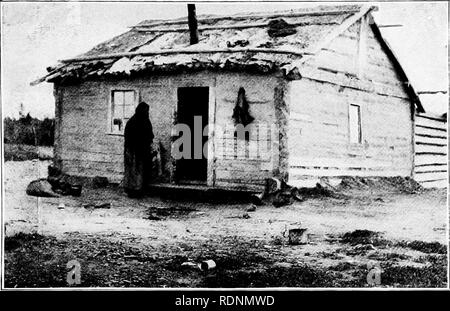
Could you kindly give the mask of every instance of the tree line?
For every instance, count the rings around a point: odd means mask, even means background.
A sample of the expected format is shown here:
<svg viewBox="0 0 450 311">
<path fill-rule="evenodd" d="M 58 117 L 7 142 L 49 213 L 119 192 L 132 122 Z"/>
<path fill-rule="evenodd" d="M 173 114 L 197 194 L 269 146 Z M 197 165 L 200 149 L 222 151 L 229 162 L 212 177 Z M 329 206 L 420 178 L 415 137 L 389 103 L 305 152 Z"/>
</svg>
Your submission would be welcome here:
<svg viewBox="0 0 450 311">
<path fill-rule="evenodd" d="M 18 119 L 7 117 L 4 120 L 4 143 L 13 144 L 33 145 L 38 146 L 53 146 L 54 140 L 54 118 L 46 118 L 42 120 L 32 117 L 29 113 L 26 115 L 22 115 Z"/>
</svg>

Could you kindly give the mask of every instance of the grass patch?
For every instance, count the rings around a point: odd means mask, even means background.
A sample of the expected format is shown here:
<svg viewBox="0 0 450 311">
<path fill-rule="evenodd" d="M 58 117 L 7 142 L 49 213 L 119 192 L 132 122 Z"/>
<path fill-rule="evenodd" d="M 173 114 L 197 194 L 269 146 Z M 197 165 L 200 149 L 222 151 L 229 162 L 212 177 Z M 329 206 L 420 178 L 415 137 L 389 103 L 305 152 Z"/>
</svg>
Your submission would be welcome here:
<svg viewBox="0 0 450 311">
<path fill-rule="evenodd" d="M 11 288 L 16 287 L 32 288 L 37 287 L 68 287 L 66 266 L 69 261 L 74 259 L 79 261 L 81 265 L 81 284 L 77 285 L 82 287 L 101 286 L 138 286 L 147 286 L 156 283 L 152 262 L 145 252 L 133 247 L 125 246 L 120 242 L 106 242 L 96 238 L 72 239 L 59 240 L 54 237 L 34 234 L 21 234 L 5 238 L 5 287 Z"/>
<path fill-rule="evenodd" d="M 367 258 L 380 261 L 391 261 L 406 260 L 410 258 L 411 257 L 403 254 L 395 253 L 373 253 L 369 255 L 368 254 Z"/>
<path fill-rule="evenodd" d="M 333 278 L 326 270 L 314 268 L 305 265 L 288 268 L 284 268 L 280 267 L 264 269 L 258 269 L 253 271 L 245 270 L 232 271 L 222 269 L 211 275 L 207 276 L 204 280 L 204 286 L 213 288 L 222 287 L 323 287 L 328 286 L 333 283 Z"/>
<path fill-rule="evenodd" d="M 36 243 L 44 239 L 45 239 L 45 237 L 39 234 L 34 233 L 32 234 L 28 234 L 20 232 L 12 236 L 9 236 L 5 237 L 5 251 L 11 251 L 20 247 L 24 244 L 28 243 L 28 242 L 32 243 Z"/>
<path fill-rule="evenodd" d="M 397 287 L 426 287 L 439 288 L 447 286 L 447 259 L 444 257 L 437 260 L 432 260 L 428 266 L 422 268 L 409 266 L 395 266 L 391 265 L 383 269 L 381 276 L 382 284 Z"/>
<path fill-rule="evenodd" d="M 347 262 L 343 261 L 345 262 L 341 262 L 334 266 L 330 267 L 330 270 L 337 271 L 346 271 L 355 269 L 361 266 Z"/>
<path fill-rule="evenodd" d="M 41 235 L 21 233 L 5 239 L 5 286 L 9 288 L 16 287 L 68 287 L 66 262 L 76 259 L 81 265 L 81 287 L 163 287 L 257 287 L 367 287 L 367 267 L 346 262 L 341 262 L 335 266 L 328 268 L 313 265 L 301 264 L 283 267 L 272 264 L 283 259 L 283 254 L 274 249 L 267 250 L 263 241 L 249 241 L 230 237 L 220 240 L 212 240 L 190 246 L 185 244 L 181 254 L 179 244 L 161 246 L 157 249 L 141 244 L 135 239 L 122 240 L 116 236 L 86 235 L 74 233 L 67 235 L 63 240 Z M 427 255 L 424 268 L 394 266 L 393 262 L 382 265 L 381 286 L 410 287 L 441 287 L 446 285 L 446 255 Z M 208 259 L 214 260 L 217 265 L 216 269 L 205 272 L 194 269 L 186 269 L 180 265 L 186 261 L 200 262 Z"/>
<path fill-rule="evenodd" d="M 416 241 L 408 242 L 404 241 L 397 244 L 399 245 L 397 246 L 409 248 L 415 250 L 420 251 L 427 254 L 431 253 L 442 254 L 447 254 L 447 246 L 438 242 L 427 242 L 415 240 Z"/>
</svg>

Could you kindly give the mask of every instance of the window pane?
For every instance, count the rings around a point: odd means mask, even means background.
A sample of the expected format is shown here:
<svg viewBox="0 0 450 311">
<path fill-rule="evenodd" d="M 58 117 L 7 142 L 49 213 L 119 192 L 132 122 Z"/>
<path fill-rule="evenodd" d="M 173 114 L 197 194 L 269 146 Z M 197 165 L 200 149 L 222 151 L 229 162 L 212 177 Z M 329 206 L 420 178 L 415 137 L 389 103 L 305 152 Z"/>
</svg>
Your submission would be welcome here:
<svg viewBox="0 0 450 311">
<path fill-rule="evenodd" d="M 134 114 L 135 110 L 135 109 L 134 105 L 127 105 L 125 106 L 124 107 L 124 116 L 125 118 L 129 118 Z"/>
<path fill-rule="evenodd" d="M 112 116 L 114 118 L 122 118 L 123 116 L 123 109 L 124 97 L 123 92 L 118 91 L 114 91 L 113 94 Z"/>
<path fill-rule="evenodd" d="M 130 105 L 134 106 L 135 102 L 134 98 L 135 96 L 134 91 L 125 91 L 127 92 L 123 92 L 124 96 L 124 105 Z"/>
<path fill-rule="evenodd" d="M 129 120 L 129 118 L 124 118 L 123 123 L 122 130 L 124 130 L 126 124 Z"/>
<path fill-rule="evenodd" d="M 135 110 L 135 100 L 136 96 L 135 91 L 113 91 L 112 94 L 111 117 L 111 131 L 115 133 L 123 133 L 125 125 L 129 118 L 134 114 Z"/>
<path fill-rule="evenodd" d="M 360 143 L 361 141 L 361 128 L 360 111 L 360 107 L 356 105 L 350 105 L 349 112 L 349 124 L 350 142 L 353 143 Z"/>
<path fill-rule="evenodd" d="M 123 119 L 124 117 L 123 112 L 124 96 L 124 92 L 120 91 L 113 91 L 112 96 L 111 126 L 111 131 L 115 133 L 119 133 L 123 131 L 124 124 L 123 123 Z"/>
</svg>

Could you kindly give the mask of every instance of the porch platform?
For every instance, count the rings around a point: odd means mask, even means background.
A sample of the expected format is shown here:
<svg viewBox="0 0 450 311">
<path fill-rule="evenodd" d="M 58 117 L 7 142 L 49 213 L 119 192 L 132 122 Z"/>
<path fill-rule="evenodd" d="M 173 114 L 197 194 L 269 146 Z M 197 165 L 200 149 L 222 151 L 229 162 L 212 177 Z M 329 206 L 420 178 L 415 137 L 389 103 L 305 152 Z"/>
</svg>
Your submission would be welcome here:
<svg viewBox="0 0 450 311">
<path fill-rule="evenodd" d="M 154 195 L 158 195 L 166 197 L 170 199 L 182 199 L 216 201 L 235 199 L 241 201 L 249 201 L 251 194 L 257 193 L 257 191 L 242 189 L 223 187 L 211 187 L 206 185 L 196 184 L 182 184 L 160 183 L 149 184 L 147 194 L 151 196 Z"/>
</svg>

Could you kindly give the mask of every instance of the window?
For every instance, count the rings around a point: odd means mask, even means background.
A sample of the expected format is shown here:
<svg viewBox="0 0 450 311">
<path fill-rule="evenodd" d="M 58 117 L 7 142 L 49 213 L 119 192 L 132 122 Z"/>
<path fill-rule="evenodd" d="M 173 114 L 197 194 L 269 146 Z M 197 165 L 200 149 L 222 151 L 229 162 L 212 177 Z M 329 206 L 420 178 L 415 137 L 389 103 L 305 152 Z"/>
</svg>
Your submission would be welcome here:
<svg viewBox="0 0 450 311">
<path fill-rule="evenodd" d="M 350 143 L 360 144 L 362 142 L 361 123 L 361 117 L 360 106 L 352 104 L 349 107 L 349 131 Z"/>
<path fill-rule="evenodd" d="M 110 128 L 110 132 L 116 134 L 123 134 L 125 126 L 127 122 L 131 117 L 134 113 L 136 105 L 137 99 L 137 93 L 132 90 L 115 90 L 111 92 L 111 111 Z"/>
</svg>

